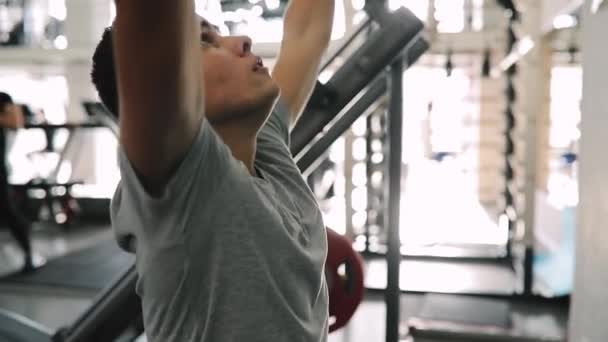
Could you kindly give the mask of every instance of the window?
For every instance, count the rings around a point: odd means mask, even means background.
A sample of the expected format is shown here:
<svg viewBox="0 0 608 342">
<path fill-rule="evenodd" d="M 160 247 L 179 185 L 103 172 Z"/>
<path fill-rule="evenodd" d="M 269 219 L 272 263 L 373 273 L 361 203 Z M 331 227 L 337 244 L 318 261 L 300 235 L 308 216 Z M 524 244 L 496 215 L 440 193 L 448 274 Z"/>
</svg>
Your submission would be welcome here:
<svg viewBox="0 0 608 342">
<path fill-rule="evenodd" d="M 437 31 L 445 33 L 453 33 L 462 32 L 465 27 L 465 5 L 464 0 L 435 0 L 435 10 L 434 17 L 437 22 Z"/>
<path fill-rule="evenodd" d="M 281 42 L 283 35 L 283 26 L 282 13 L 280 11 L 281 2 L 273 0 L 257 1 L 253 0 L 249 6 L 241 6 L 235 9 L 216 9 L 214 16 L 220 18 L 220 21 L 225 24 L 228 30 L 225 34 L 244 35 L 250 36 L 255 43 L 277 43 Z M 335 40 L 343 37 L 346 31 L 344 4 L 343 1 L 336 1 L 336 7 L 334 15 L 334 24 L 331 38 Z M 198 13 L 204 16 L 204 10 Z M 221 27 L 221 23 L 214 23 Z"/>
<path fill-rule="evenodd" d="M 553 67 L 551 78 L 550 131 L 550 146 L 554 149 L 570 149 L 580 138 L 580 131 L 578 126 L 581 119 L 581 111 L 580 106 L 582 98 L 582 68 L 577 65 L 561 65 Z"/>
<path fill-rule="evenodd" d="M 420 20 L 426 22 L 428 17 L 429 4 L 429 0 L 389 0 L 388 5 L 390 10 L 394 10 L 402 6 L 407 8 L 413 12 Z"/>
</svg>

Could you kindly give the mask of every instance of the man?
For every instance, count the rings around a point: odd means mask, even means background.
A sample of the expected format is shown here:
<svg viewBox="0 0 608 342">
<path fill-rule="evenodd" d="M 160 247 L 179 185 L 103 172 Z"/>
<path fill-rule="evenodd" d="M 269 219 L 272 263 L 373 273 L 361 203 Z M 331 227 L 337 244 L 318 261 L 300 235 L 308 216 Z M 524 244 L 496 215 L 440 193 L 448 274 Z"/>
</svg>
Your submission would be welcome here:
<svg viewBox="0 0 608 342">
<path fill-rule="evenodd" d="M 24 253 L 24 265 L 22 269 L 25 273 L 34 269 L 30 237 L 29 234 L 30 228 L 30 224 L 17 210 L 14 206 L 10 195 L 10 191 L 8 181 L 8 172 L 6 164 L 7 160 L 6 151 L 6 129 L 16 129 L 22 127 L 24 123 L 23 113 L 20 106 L 15 105 L 10 95 L 0 91 L 0 218 L 6 222 L 11 233 L 14 236 Z"/>
<path fill-rule="evenodd" d="M 117 16 L 112 29 L 106 31 L 95 53 L 92 79 L 105 106 L 119 117 L 121 143 L 119 157 L 122 178 L 112 202 L 111 211 L 114 229 L 119 243 L 123 248 L 136 253 L 138 280 L 136 290 L 141 297 L 146 333 L 149 341 L 327 341 L 328 298 L 323 269 L 327 250 L 326 233 L 317 203 L 298 170 L 289 152 L 289 131 L 302 111 L 314 87 L 321 58 L 329 43 L 335 0 L 292 0 L 285 15 L 283 43 L 271 77 L 260 58 L 251 53 L 251 40 L 246 37 L 221 37 L 207 21 L 197 22 L 192 1 L 117 0 Z"/>
</svg>

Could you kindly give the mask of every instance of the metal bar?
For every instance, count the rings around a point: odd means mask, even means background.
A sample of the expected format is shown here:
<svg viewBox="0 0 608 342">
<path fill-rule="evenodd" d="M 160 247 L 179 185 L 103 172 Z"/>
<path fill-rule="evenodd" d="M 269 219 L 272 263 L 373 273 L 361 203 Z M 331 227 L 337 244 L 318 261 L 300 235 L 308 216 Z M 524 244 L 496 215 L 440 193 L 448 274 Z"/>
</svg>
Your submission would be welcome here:
<svg viewBox="0 0 608 342">
<path fill-rule="evenodd" d="M 295 159 L 300 170 L 305 176 L 314 170 L 331 145 L 341 136 L 346 132 L 359 117 L 371 113 L 375 108 L 374 103 L 386 92 L 387 86 L 387 78 L 381 77 L 376 80 L 360 98 L 334 123 L 328 131 L 305 151 L 300 157 Z"/>
<path fill-rule="evenodd" d="M 129 269 L 122 274 L 112 285 L 104 290 L 97 298 L 86 312 L 69 328 L 60 330 L 53 338 L 53 341 L 70 342 L 89 341 L 93 342 L 100 341 L 109 341 L 113 340 L 141 317 L 141 305 L 139 297 L 135 292 L 135 286 L 137 279 L 137 274 L 134 264 Z"/>
<path fill-rule="evenodd" d="M 404 53 L 403 57 L 406 69 L 417 62 L 422 55 L 430 48 L 429 42 L 421 36 L 412 44 L 408 48 Z"/>
<path fill-rule="evenodd" d="M 374 20 L 382 26 L 389 20 L 390 13 L 387 7 L 386 0 L 373 0 L 371 1 L 366 1 L 365 4 L 364 9 L 368 16 Z"/>
<path fill-rule="evenodd" d="M 400 210 L 402 154 L 403 114 L 403 62 L 400 58 L 391 65 L 389 85 L 390 97 L 387 126 L 390 152 L 388 156 L 388 185 L 387 189 L 388 209 L 387 232 L 388 243 L 387 260 L 387 287 L 385 295 L 386 309 L 386 342 L 399 342 L 400 306 L 400 286 L 399 282 L 400 276 L 401 248 L 400 235 Z"/>
<path fill-rule="evenodd" d="M 68 138 L 60 154 L 59 159 L 55 167 L 48 178 L 55 182 L 59 182 L 58 177 L 60 171 L 63 164 L 67 158 L 69 152 L 73 145 L 75 138 L 76 133 L 77 135 L 77 130 L 68 130 Z M 70 173 L 70 177 L 68 180 L 72 177 Z"/>
<path fill-rule="evenodd" d="M 342 54 L 355 39 L 371 24 L 372 20 L 368 17 L 360 26 L 348 39 L 324 64 L 319 71 L 324 71 L 327 67 L 333 63 L 338 56 Z"/>
<path fill-rule="evenodd" d="M 366 253 L 371 253 L 370 247 L 371 227 L 373 225 L 377 226 L 378 222 L 378 216 L 375 210 L 378 204 L 375 200 L 377 193 L 373 190 L 376 190 L 375 183 L 371 181 L 374 173 L 374 164 L 371 159 L 372 154 L 373 156 L 372 142 L 374 138 L 372 130 L 373 120 L 372 118 L 374 113 L 371 114 L 366 117 L 366 132 L 365 136 L 366 142 L 366 176 L 368 181 L 366 182 L 367 198 L 367 207 L 366 209 L 367 213 L 366 222 L 363 233 L 365 245 L 362 255 L 365 258 Z M 378 115 L 380 114 L 376 113 L 374 114 Z"/>
<path fill-rule="evenodd" d="M 101 103 L 97 102 L 93 102 L 83 101 L 82 105 L 89 116 L 112 131 L 112 132 L 117 138 L 119 135 L 119 130 L 118 121 L 117 117 L 108 111 Z"/>
<path fill-rule="evenodd" d="M 451 263 L 449 262 L 470 263 L 493 265 L 501 264 L 508 265 L 510 269 L 513 269 L 513 260 L 505 255 L 492 255 L 488 254 L 487 256 L 463 255 L 461 256 L 457 255 L 453 256 L 422 254 L 401 254 L 401 260 L 429 261 Z M 378 258 L 386 258 L 386 253 L 382 251 L 364 251 L 359 252 L 367 259 Z M 381 248 L 386 246 L 380 245 Z"/>
<path fill-rule="evenodd" d="M 334 102 L 326 109 L 307 109 L 302 116 L 292 131 L 291 138 L 291 149 L 292 155 L 297 156 L 304 147 L 313 140 L 334 117 L 351 101 L 353 97 L 361 91 L 383 72 L 386 66 L 400 56 L 401 53 L 417 40 L 424 27 L 423 23 L 410 11 L 404 7 L 390 14 L 389 20 L 383 28 L 372 33 L 367 41 L 336 72 L 326 85 L 337 92 Z"/>
<path fill-rule="evenodd" d="M 490 329 L 486 331 L 482 329 L 465 325 L 460 326 L 455 325 L 441 331 L 441 328 L 427 327 L 420 328 L 410 327 L 411 335 L 416 339 L 444 341 L 465 342 L 565 342 L 566 339 L 554 337 L 544 337 L 540 336 L 536 337 L 518 335 L 510 332 Z"/>
<path fill-rule="evenodd" d="M 525 246 L 523 261 L 523 293 L 526 295 L 533 295 L 534 275 L 533 271 L 534 261 L 534 251 L 533 246 Z"/>
<path fill-rule="evenodd" d="M 320 162 L 320 158 L 326 154 L 328 148 L 362 115 L 367 115 L 376 108 L 374 104 L 387 89 L 386 83 L 386 79 L 383 75 L 378 78 L 365 90 L 349 103 L 353 104 L 345 108 L 336 116 L 340 118 L 333 123 L 326 133 L 314 142 L 313 144 L 299 152 L 295 159 L 300 170 L 306 176 L 316 168 Z M 403 58 L 408 66 L 413 64 L 426 52 L 429 47 L 428 42 L 420 36 L 403 54 Z"/>
</svg>

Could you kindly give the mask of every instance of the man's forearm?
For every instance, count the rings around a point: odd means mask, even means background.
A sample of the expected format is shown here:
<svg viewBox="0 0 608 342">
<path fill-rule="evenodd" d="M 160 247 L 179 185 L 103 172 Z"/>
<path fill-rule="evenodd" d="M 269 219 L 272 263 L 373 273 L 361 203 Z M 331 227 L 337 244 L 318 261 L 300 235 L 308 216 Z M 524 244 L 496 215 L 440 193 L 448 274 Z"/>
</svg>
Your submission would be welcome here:
<svg viewBox="0 0 608 342">
<path fill-rule="evenodd" d="M 335 0 L 291 0 L 286 11 L 284 21 L 285 19 L 284 30 L 286 35 L 292 35 L 296 37 L 310 39 L 318 39 L 321 44 L 327 45 L 330 39 L 332 30 L 335 6 Z"/>
<path fill-rule="evenodd" d="M 283 38 L 279 55 L 273 71 L 273 77 L 281 89 L 281 97 L 288 108 L 290 127 L 295 123 L 302 112 L 315 86 L 322 56 L 326 51 L 330 41 L 333 23 L 335 0 L 292 0 L 285 14 Z"/>
<path fill-rule="evenodd" d="M 200 27 L 196 20 L 193 0 L 123 0 L 117 3 L 117 14 L 113 29 L 114 56 L 116 63 L 119 102 L 121 141 L 128 157 L 150 188 L 161 188 L 171 172 L 180 161 L 196 136 L 204 111 L 200 34 Z"/>
<path fill-rule="evenodd" d="M 121 95 L 126 91 L 129 96 L 121 96 L 121 98 L 140 98 L 150 103 L 150 111 L 143 111 L 148 115 L 157 111 L 164 114 L 169 110 L 182 110 L 181 106 L 192 106 L 194 98 L 199 96 L 200 75 L 193 76 L 193 72 L 200 61 L 200 51 L 196 48 L 198 40 L 198 24 L 195 20 L 193 0 L 131 0 L 117 2 L 117 13 L 114 35 L 119 88 Z M 138 107 L 142 105 L 141 101 L 133 101 Z M 147 120 L 155 119 L 148 116 Z"/>
</svg>

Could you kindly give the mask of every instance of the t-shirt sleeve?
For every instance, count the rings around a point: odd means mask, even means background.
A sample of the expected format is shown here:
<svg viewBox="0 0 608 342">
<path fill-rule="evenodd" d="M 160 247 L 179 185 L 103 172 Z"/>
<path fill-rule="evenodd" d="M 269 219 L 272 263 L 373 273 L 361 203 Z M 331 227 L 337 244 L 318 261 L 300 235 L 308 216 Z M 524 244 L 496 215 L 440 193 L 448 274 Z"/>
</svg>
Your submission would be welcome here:
<svg viewBox="0 0 608 342">
<path fill-rule="evenodd" d="M 290 114 L 283 100 L 279 99 L 274 109 L 261 131 L 258 137 L 262 140 L 267 139 L 276 140 L 274 141 L 280 140 L 285 146 L 289 147 L 290 145 L 289 118 Z"/>
<path fill-rule="evenodd" d="M 112 209 L 121 218 L 112 220 L 120 225 L 129 222 L 143 230 L 142 234 L 148 238 L 166 243 L 177 242 L 183 238 L 193 203 L 202 199 L 212 198 L 214 192 L 230 174 L 229 170 L 236 166 L 230 151 L 208 122 L 204 120 L 197 136 L 180 164 L 170 178 L 161 195 L 152 197 L 145 189 L 125 153 L 123 148 L 119 146 L 119 165 L 121 173 L 121 181 L 113 200 Z M 118 227 L 116 229 L 119 236 L 123 228 L 126 236 L 133 227 Z M 157 231 L 154 227 L 172 227 L 170 231 Z"/>
</svg>

